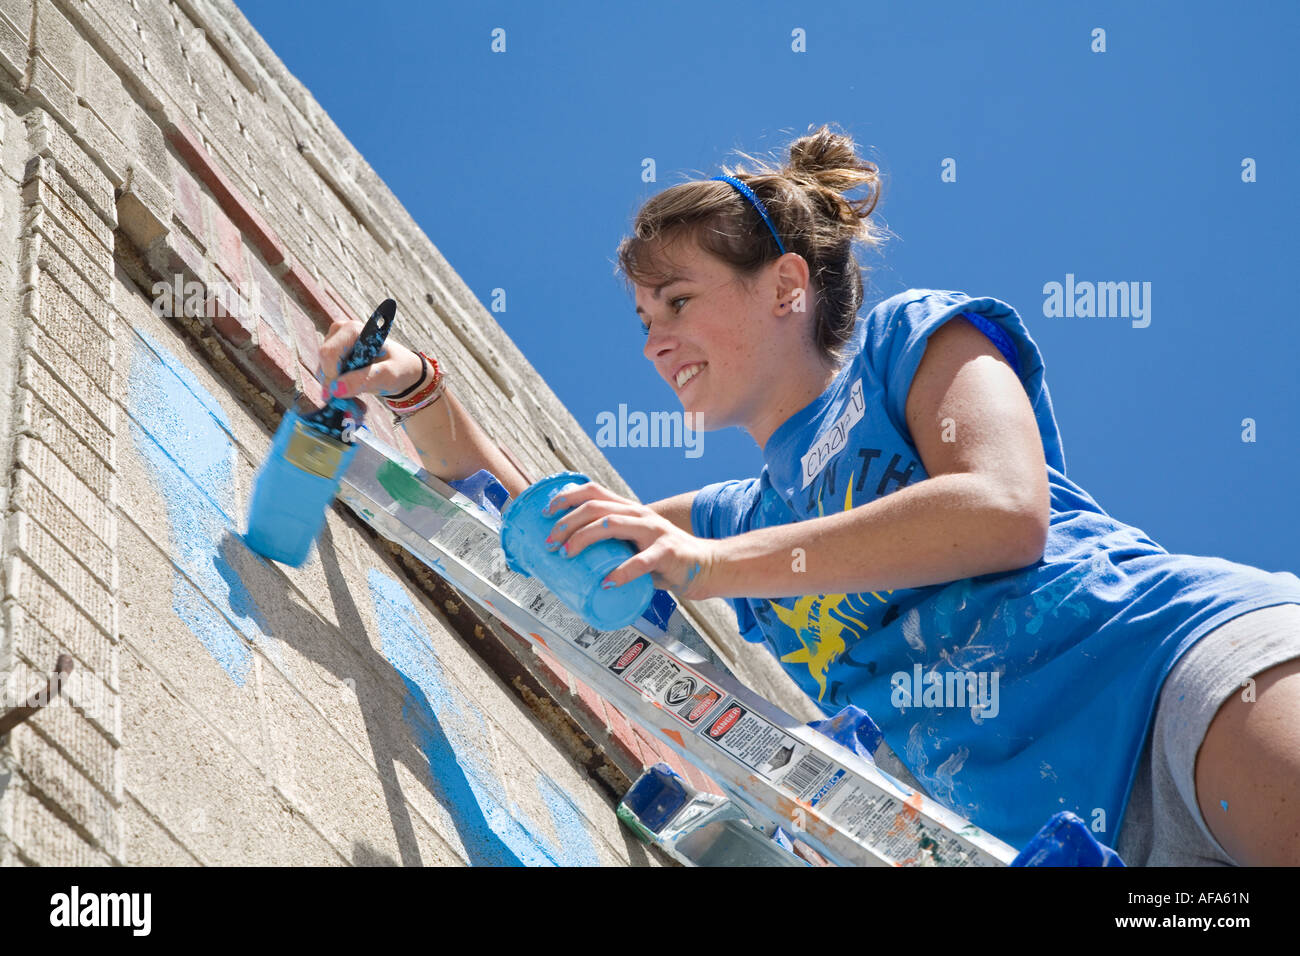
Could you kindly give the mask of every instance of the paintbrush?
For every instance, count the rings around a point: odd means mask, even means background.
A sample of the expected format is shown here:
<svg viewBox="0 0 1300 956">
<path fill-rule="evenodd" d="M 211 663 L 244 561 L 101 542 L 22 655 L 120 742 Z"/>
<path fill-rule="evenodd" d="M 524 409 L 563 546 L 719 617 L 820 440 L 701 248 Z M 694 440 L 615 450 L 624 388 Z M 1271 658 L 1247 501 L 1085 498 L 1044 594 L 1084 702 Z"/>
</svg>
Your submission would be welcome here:
<svg viewBox="0 0 1300 956">
<path fill-rule="evenodd" d="M 289 408 L 277 429 L 268 455 L 256 476 L 249 506 L 248 530 L 243 539 L 252 550 L 265 557 L 297 568 L 304 562 L 325 521 L 325 510 L 337 493 L 342 477 L 356 452 L 352 434 L 364 421 L 365 408 L 358 400 L 330 397 L 324 407 L 303 416 Z M 365 367 L 378 357 L 396 312 L 396 301 L 387 298 L 373 313 L 349 353 L 339 362 L 339 375 Z"/>
</svg>

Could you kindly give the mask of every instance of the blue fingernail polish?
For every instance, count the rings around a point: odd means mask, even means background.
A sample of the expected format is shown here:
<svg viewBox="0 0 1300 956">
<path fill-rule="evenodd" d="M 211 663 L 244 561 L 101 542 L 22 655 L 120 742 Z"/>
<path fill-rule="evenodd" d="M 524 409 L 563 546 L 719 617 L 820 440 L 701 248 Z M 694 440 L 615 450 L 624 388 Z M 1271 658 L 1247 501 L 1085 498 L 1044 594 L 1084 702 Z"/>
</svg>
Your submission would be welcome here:
<svg viewBox="0 0 1300 956">
<path fill-rule="evenodd" d="M 614 582 L 608 580 L 604 580 L 601 585 L 602 589 L 610 589 L 616 586 Z"/>
<path fill-rule="evenodd" d="M 602 521 L 602 526 L 603 528 L 607 528 L 609 527 L 608 522 L 608 518 L 607 518 Z"/>
</svg>

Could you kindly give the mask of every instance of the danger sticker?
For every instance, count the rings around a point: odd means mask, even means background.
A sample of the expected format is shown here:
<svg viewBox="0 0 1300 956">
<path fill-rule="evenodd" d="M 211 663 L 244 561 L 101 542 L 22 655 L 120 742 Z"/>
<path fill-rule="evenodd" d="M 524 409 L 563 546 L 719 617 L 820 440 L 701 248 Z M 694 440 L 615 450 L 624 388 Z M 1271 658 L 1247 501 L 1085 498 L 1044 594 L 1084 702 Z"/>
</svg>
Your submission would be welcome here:
<svg viewBox="0 0 1300 956">
<path fill-rule="evenodd" d="M 708 735 L 714 739 L 718 739 L 740 720 L 748 712 L 737 704 L 726 710 L 708 729 Z"/>
<path fill-rule="evenodd" d="M 701 735 L 720 749 L 730 754 L 769 780 L 774 780 L 783 775 L 798 749 L 807 749 L 780 728 L 730 699 L 722 705 L 722 710 Z"/>
<path fill-rule="evenodd" d="M 700 723 L 722 699 L 722 693 L 707 683 L 704 678 L 660 648 L 649 646 L 637 651 L 633 661 L 624 667 L 623 680 L 686 725 L 693 727 Z M 627 657 L 635 649 L 630 647 L 623 657 Z M 610 668 L 618 672 L 615 665 Z"/>
<path fill-rule="evenodd" d="M 610 666 L 610 670 L 617 674 L 623 673 L 648 646 L 648 640 L 638 639 L 631 644 Z"/>
</svg>

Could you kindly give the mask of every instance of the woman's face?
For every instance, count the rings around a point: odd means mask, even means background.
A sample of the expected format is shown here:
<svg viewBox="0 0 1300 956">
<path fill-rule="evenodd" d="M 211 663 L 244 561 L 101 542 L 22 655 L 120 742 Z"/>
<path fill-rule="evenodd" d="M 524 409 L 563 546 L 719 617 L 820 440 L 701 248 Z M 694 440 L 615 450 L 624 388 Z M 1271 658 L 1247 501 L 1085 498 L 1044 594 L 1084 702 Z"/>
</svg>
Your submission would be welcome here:
<svg viewBox="0 0 1300 956">
<path fill-rule="evenodd" d="M 636 309 L 648 332 L 643 352 L 680 399 L 684 410 L 699 415 L 694 430 L 712 430 L 732 426 L 747 426 L 761 415 L 773 376 L 780 374 L 788 322 L 779 327 L 777 284 L 774 270 L 765 268 L 747 289 L 729 266 L 691 243 L 681 243 L 671 252 L 672 273 L 660 287 L 635 286 Z"/>
</svg>

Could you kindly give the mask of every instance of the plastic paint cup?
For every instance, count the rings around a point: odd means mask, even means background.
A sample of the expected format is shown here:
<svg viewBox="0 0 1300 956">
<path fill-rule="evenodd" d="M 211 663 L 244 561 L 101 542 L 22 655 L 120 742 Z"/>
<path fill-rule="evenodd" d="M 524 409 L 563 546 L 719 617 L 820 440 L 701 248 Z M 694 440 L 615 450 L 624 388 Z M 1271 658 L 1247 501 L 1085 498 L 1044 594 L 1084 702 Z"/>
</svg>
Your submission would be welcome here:
<svg viewBox="0 0 1300 956">
<path fill-rule="evenodd" d="M 545 540 L 554 527 L 572 508 L 547 516 L 542 514 L 553 498 L 591 481 L 585 474 L 572 472 L 561 472 L 539 480 L 508 504 L 502 515 L 501 543 L 510 570 L 536 577 L 572 611 L 582 617 L 590 626 L 602 630 L 614 630 L 631 625 L 645 613 L 655 592 L 648 572 L 625 584 L 605 589 L 600 586 L 605 577 L 637 552 L 628 541 L 617 539 L 603 539 L 588 546 L 572 557 L 565 557 L 559 550 L 549 551 Z"/>
</svg>

